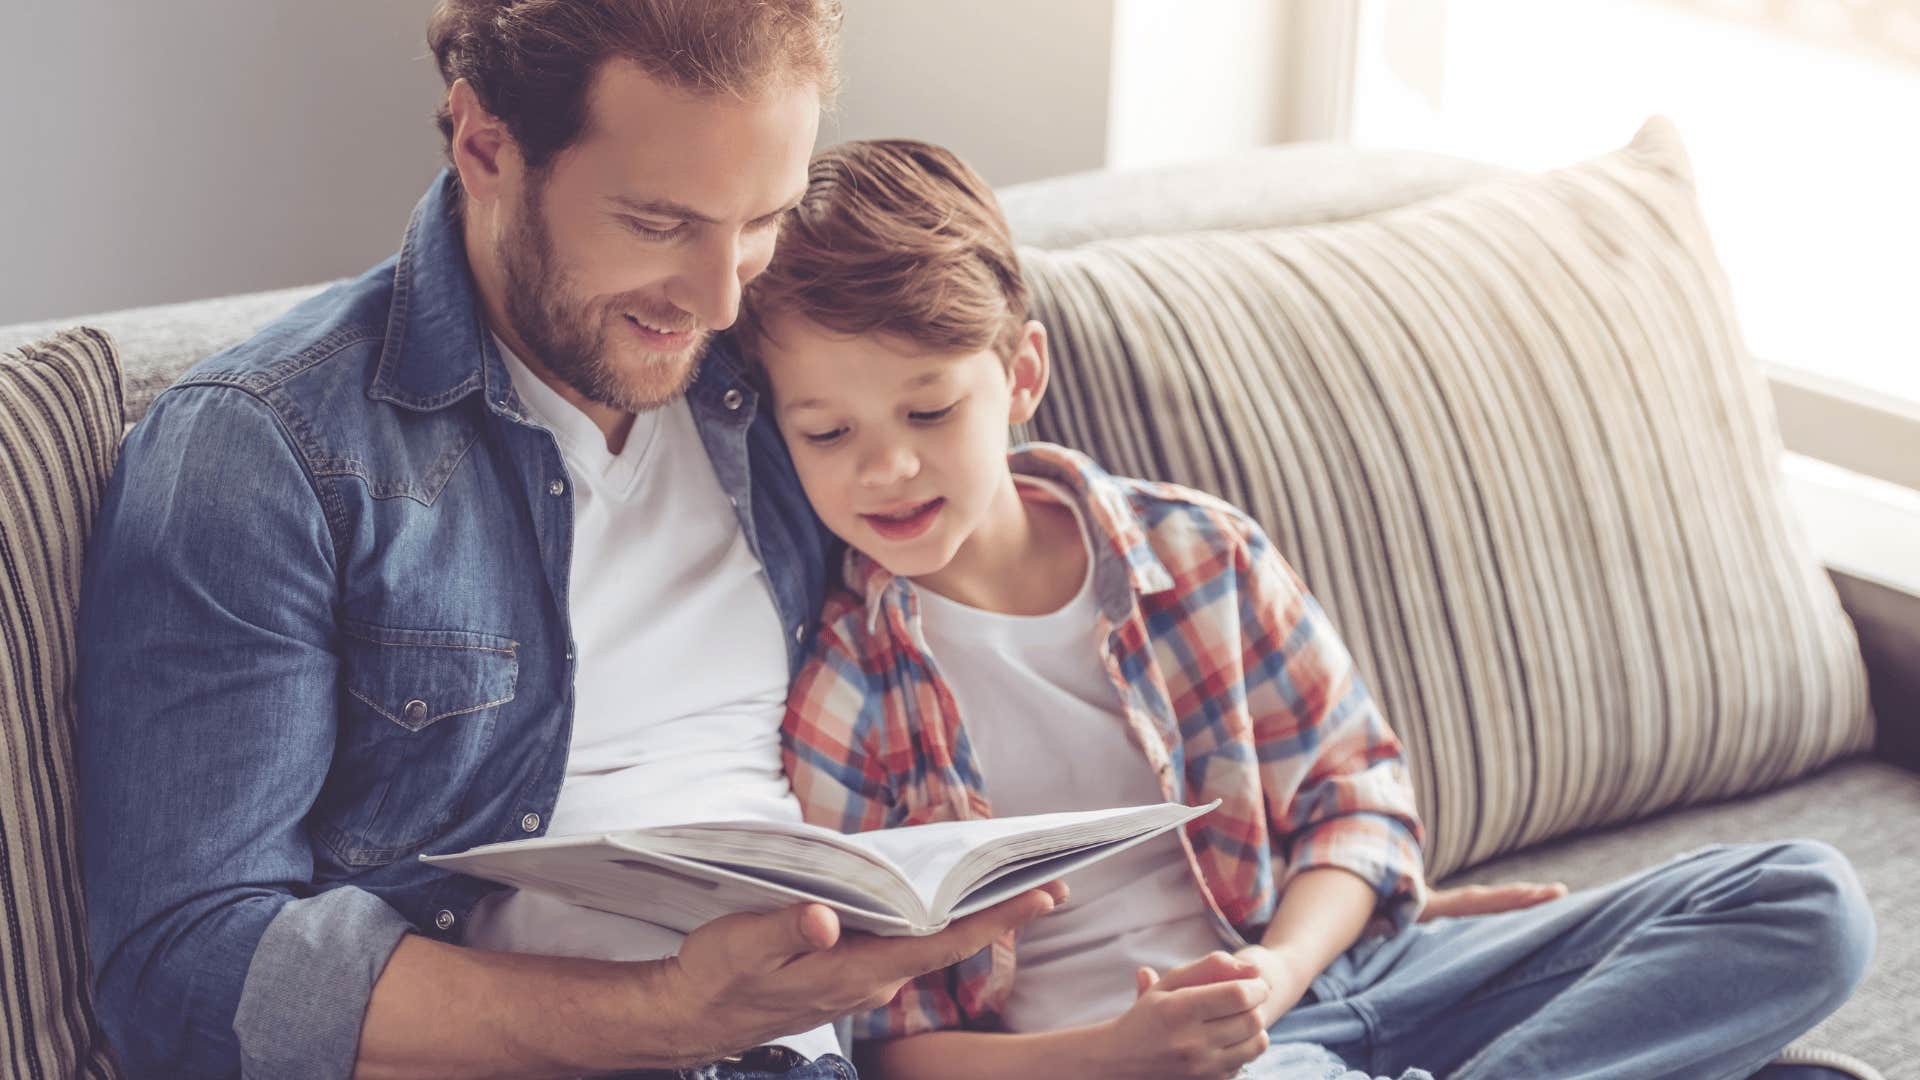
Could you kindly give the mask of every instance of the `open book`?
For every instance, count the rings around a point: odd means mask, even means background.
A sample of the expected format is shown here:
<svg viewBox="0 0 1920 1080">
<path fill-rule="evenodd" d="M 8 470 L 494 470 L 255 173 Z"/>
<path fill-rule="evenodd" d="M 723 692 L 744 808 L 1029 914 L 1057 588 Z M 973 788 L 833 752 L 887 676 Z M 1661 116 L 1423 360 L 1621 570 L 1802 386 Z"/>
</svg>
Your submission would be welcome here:
<svg viewBox="0 0 1920 1080">
<path fill-rule="evenodd" d="M 845 928 L 887 935 L 927 935 L 962 917 L 1167 832 L 1215 808 L 1217 801 L 1197 808 L 1174 804 L 939 823 L 847 835 L 807 824 L 749 821 L 703 823 L 596 834 L 537 838 L 480 846 L 456 854 L 420 857 L 424 862 L 687 932 L 723 914 L 769 912 L 801 902 L 819 902 L 836 909 Z"/>
</svg>

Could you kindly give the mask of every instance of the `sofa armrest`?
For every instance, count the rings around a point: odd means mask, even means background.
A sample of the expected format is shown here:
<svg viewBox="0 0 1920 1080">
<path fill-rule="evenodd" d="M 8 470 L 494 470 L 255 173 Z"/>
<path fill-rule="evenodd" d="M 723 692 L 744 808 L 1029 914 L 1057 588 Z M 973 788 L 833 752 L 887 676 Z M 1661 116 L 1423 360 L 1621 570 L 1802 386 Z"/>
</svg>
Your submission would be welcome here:
<svg viewBox="0 0 1920 1080">
<path fill-rule="evenodd" d="M 1833 568 L 1828 571 L 1844 608 L 1854 624 L 1869 677 L 1870 691 L 1877 720 L 1876 755 L 1920 772 L 1920 595 Z"/>
</svg>

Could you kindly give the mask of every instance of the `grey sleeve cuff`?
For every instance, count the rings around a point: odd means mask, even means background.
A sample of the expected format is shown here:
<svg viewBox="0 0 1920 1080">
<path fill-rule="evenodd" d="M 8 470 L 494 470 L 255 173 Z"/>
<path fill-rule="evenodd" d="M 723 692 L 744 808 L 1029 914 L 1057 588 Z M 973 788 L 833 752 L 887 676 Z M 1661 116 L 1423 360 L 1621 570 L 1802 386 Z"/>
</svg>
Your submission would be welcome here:
<svg viewBox="0 0 1920 1080">
<path fill-rule="evenodd" d="M 243 1075 L 248 1078 L 302 1077 L 347 1080 L 353 1073 L 361 1031 L 372 990 L 400 938 L 412 928 L 405 918 L 375 895 L 354 887 L 339 887 L 315 896 L 287 902 L 268 925 L 251 959 L 233 1025 L 241 1052 Z"/>
</svg>

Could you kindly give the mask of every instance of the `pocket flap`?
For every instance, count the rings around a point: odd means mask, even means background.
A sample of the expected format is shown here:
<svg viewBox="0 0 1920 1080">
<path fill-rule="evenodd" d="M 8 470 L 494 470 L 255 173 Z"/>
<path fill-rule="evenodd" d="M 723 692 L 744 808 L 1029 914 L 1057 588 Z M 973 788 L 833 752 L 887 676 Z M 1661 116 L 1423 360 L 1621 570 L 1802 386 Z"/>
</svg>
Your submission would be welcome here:
<svg viewBox="0 0 1920 1080">
<path fill-rule="evenodd" d="M 402 629 L 351 622 L 342 626 L 345 685 L 350 694 L 397 725 L 416 732 L 442 719 L 488 708 L 513 700 L 517 675 L 517 642 L 503 637 L 467 631 Z"/>
</svg>

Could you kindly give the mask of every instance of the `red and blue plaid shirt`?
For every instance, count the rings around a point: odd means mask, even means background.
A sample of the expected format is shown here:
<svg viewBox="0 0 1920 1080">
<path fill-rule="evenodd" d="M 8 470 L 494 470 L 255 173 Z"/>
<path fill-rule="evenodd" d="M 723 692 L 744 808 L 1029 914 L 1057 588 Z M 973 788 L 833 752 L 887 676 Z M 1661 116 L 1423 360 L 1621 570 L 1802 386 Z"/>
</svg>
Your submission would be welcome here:
<svg viewBox="0 0 1920 1080">
<path fill-rule="evenodd" d="M 1091 541 L 1102 656 L 1132 738 L 1157 773 L 1165 799 L 1196 805 L 1220 798 L 1221 807 L 1186 826 L 1181 841 L 1226 946 L 1258 939 L 1289 879 L 1307 868 L 1340 866 L 1372 883 L 1380 900 L 1374 931 L 1394 931 L 1414 920 L 1424 900 L 1420 825 L 1400 746 L 1356 674 L 1349 654 L 1302 583 L 1250 517 L 1216 498 L 1172 485 L 1112 477 L 1075 451 L 1034 443 L 1009 457 L 1015 475 L 1049 480 L 1077 498 Z M 785 764 L 807 821 L 848 832 L 992 816 L 987 784 L 963 739 L 955 698 L 926 654 L 915 588 L 856 551 L 848 551 L 843 588 L 829 595 L 815 647 L 792 689 L 783 731 Z M 1012 935 L 970 959 L 908 983 L 889 1005 L 854 1020 L 857 1037 L 885 1039 L 948 1028 L 991 1028 L 1013 982 Z M 1025 498 L 1049 498 L 1041 485 L 1023 485 Z"/>
</svg>

